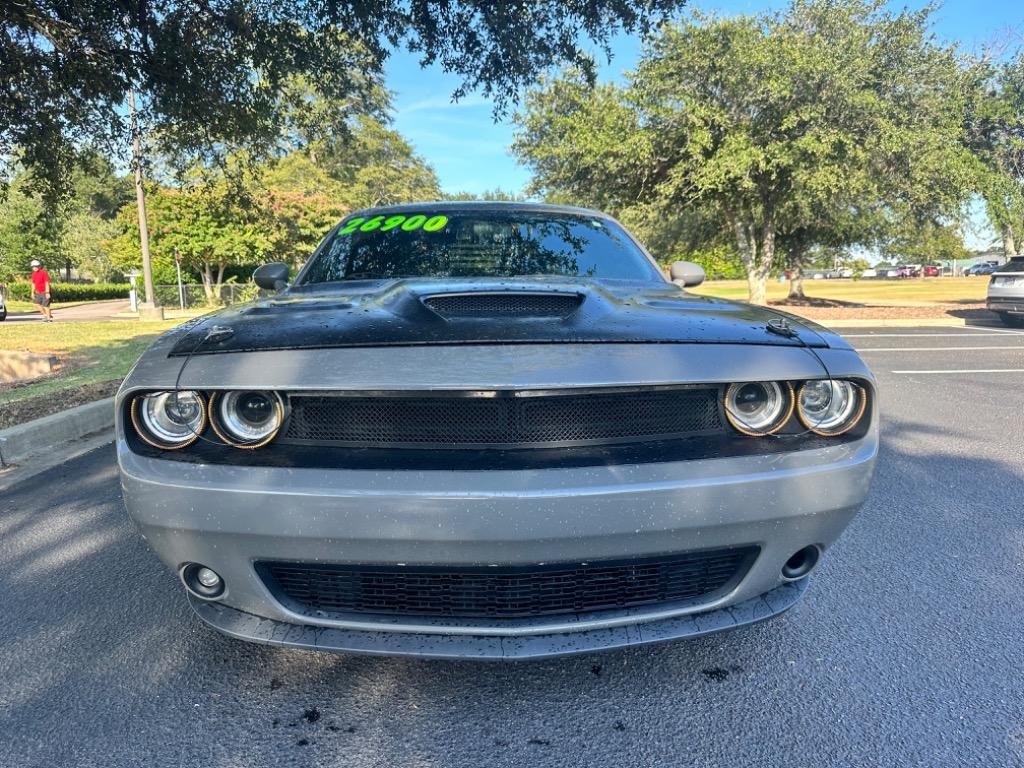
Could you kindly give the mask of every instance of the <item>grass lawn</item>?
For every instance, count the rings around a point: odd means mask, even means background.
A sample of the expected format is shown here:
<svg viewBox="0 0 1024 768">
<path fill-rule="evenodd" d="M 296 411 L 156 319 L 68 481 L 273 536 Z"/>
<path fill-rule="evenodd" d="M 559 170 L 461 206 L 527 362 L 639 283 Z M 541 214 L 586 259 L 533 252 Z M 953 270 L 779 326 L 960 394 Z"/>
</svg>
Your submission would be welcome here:
<svg viewBox="0 0 1024 768">
<path fill-rule="evenodd" d="M 183 320 L 173 320 L 156 323 L 143 323 L 136 320 L 113 320 L 109 321 L 53 323 L 0 323 L 0 349 L 56 354 L 64 365 L 64 370 L 54 376 L 21 386 L 0 390 L 0 406 L 38 396 L 122 378 L 149 344 L 162 332 L 179 324 Z"/>
<path fill-rule="evenodd" d="M 984 301 L 989 281 L 986 277 L 967 278 L 937 278 L 890 280 L 867 279 L 857 280 L 804 280 L 804 286 L 807 297 L 871 305 L 905 305 L 975 303 Z M 691 290 L 696 293 L 731 299 L 746 300 L 748 293 L 746 280 L 723 280 L 708 282 Z M 770 281 L 768 287 L 768 301 L 785 299 L 789 288 L 789 282 L 781 284 L 777 281 Z"/>
</svg>

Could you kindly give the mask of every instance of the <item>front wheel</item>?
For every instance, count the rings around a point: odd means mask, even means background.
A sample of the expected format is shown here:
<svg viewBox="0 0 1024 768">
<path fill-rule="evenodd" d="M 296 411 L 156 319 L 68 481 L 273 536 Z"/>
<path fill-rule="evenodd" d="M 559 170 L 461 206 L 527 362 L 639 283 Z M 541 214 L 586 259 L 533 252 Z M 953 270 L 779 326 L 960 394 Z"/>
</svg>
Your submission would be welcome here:
<svg viewBox="0 0 1024 768">
<path fill-rule="evenodd" d="M 1004 312 L 999 313 L 1000 318 L 1004 325 L 1017 328 L 1024 328 L 1024 315 L 1015 315 Z"/>
<path fill-rule="evenodd" d="M 6 321 L 7 313 L 6 309 L 2 309 L 1 311 L 0 309 L 0 322 Z"/>
</svg>

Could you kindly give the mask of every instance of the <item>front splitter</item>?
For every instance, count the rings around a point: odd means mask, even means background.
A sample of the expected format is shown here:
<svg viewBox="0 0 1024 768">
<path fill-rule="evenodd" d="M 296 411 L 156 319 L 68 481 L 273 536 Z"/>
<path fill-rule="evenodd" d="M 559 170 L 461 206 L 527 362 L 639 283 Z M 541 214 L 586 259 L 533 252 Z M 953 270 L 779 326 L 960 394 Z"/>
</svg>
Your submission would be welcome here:
<svg viewBox="0 0 1024 768">
<path fill-rule="evenodd" d="M 382 631 L 375 632 L 296 624 L 263 618 L 214 602 L 208 602 L 189 596 L 193 609 L 203 621 L 224 634 L 247 641 L 293 648 L 355 654 L 394 655 L 441 659 L 489 660 L 515 660 L 538 659 L 621 648 L 643 644 L 697 637 L 749 625 L 775 617 L 792 607 L 807 589 L 808 579 L 782 585 L 764 594 L 737 604 L 715 610 L 648 622 L 601 629 L 545 635 L 507 636 L 452 635 Z"/>
</svg>

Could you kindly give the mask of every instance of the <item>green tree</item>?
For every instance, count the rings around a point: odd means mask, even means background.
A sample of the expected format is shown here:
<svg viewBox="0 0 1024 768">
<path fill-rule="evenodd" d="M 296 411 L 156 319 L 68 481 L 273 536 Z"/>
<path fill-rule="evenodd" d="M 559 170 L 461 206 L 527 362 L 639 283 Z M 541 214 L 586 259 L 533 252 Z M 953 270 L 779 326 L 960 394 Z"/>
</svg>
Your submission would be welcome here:
<svg viewBox="0 0 1024 768">
<path fill-rule="evenodd" d="M 525 194 L 506 191 L 498 187 L 491 190 L 486 190 L 480 193 L 475 193 L 464 191 L 443 194 L 443 198 L 447 200 L 460 201 L 490 201 L 513 202 L 523 202 L 529 199 Z"/>
<path fill-rule="evenodd" d="M 351 141 L 336 143 L 325 150 L 320 161 L 328 175 L 340 183 L 344 191 L 341 200 L 350 210 L 394 203 L 436 200 L 441 194 L 436 175 L 428 163 L 416 154 L 408 143 L 399 133 L 376 120 L 365 116 L 358 118 Z"/>
<path fill-rule="evenodd" d="M 261 224 L 265 229 L 265 246 L 257 252 L 261 261 L 282 261 L 291 264 L 296 270 L 305 262 L 325 235 L 348 211 L 344 206 L 325 196 L 270 190 L 259 199 Z"/>
<path fill-rule="evenodd" d="M 199 276 L 208 302 L 217 303 L 228 268 L 236 266 L 255 266 L 271 249 L 266 228 L 259 226 L 259 213 L 249 206 L 235 205 L 216 194 L 218 190 L 203 187 L 195 190 L 160 189 L 147 196 L 147 217 L 149 221 L 155 283 L 171 283 L 175 281 L 174 262 L 176 252 L 180 254 L 184 268 Z M 136 207 L 128 203 L 119 214 L 120 234 L 108 242 L 116 266 L 123 271 L 137 268 L 141 264 Z"/>
<path fill-rule="evenodd" d="M 402 46 L 419 53 L 424 64 L 435 63 L 463 78 L 456 97 L 474 88 L 495 96 L 500 104 L 550 64 L 567 60 L 593 71 L 593 63 L 576 42 L 581 32 L 607 50 L 610 38 L 619 30 L 645 30 L 681 5 L 681 0 L 649 0 L 641 5 L 614 0 L 516 0 L 494 4 L 491 0 L 385 0 L 315 3 L 287 0 L 247 3 L 236 0 L 157 0 L 128 4 L 83 0 L 24 0 L 0 5 L 4 34 L 0 49 L 0 158 L 19 158 L 51 205 L 68 194 L 68 170 L 83 148 L 93 147 L 112 157 L 129 144 L 124 106 L 128 90 L 136 91 L 145 122 L 158 149 L 195 160 L 219 154 L 226 148 L 278 146 L 290 119 L 303 115 L 302 97 L 309 88 L 333 101 L 374 102 L 379 91 L 382 65 L 390 50 Z"/>
<path fill-rule="evenodd" d="M 71 178 L 71 198 L 59 208 L 58 216 L 60 223 L 59 251 L 66 270 L 76 267 L 81 275 L 87 275 L 98 281 L 108 281 L 116 276 L 116 271 L 105 243 L 118 233 L 114 220 L 120 208 L 132 199 L 131 179 L 127 176 L 119 174 L 108 159 L 94 154 L 83 158 L 82 164 L 74 167 Z"/>
<path fill-rule="evenodd" d="M 19 277 L 26 278 L 30 271 L 30 261 L 37 258 L 52 270 L 59 261 L 61 233 L 61 225 L 56 217 L 46 211 L 40 201 L 26 195 L 16 180 L 6 200 L 0 202 L 0 283 L 5 283 Z"/>
<path fill-rule="evenodd" d="M 783 13 L 721 19 L 698 15 L 665 29 L 649 44 L 628 87 L 603 86 L 592 90 L 577 76 L 547 82 L 529 94 L 514 149 L 534 172 L 533 192 L 580 195 L 619 210 L 641 204 L 717 222 L 717 231 L 731 234 L 747 272 L 751 302 L 762 303 L 781 237 L 790 251 L 845 233 L 841 223 L 853 217 L 884 217 L 895 204 L 919 217 L 959 211 L 971 185 L 974 164 L 962 141 L 968 100 L 967 77 L 954 50 L 934 44 L 928 28 L 929 11 L 888 14 L 879 0 L 797 0 Z M 850 237 L 865 238 L 856 227 Z"/>
<path fill-rule="evenodd" d="M 969 123 L 969 145 L 979 159 L 978 190 L 985 202 L 990 222 L 1000 235 L 1007 256 L 1017 255 L 1020 240 L 1024 231 L 1024 52 L 1018 52 L 1012 59 L 1002 62 L 981 61 L 978 65 L 977 101 Z"/>
<path fill-rule="evenodd" d="M 68 264 L 73 264 L 81 275 L 86 275 L 98 282 L 121 282 L 118 278 L 120 272 L 115 265 L 113 257 L 107 243 L 118 235 L 119 228 L 115 220 L 85 212 L 72 213 L 65 221 L 60 237 L 60 251 Z"/>
<path fill-rule="evenodd" d="M 910 221 L 895 229 L 883 245 L 882 250 L 884 256 L 892 262 L 928 263 L 941 260 L 948 261 L 965 259 L 969 254 L 957 223 L 927 222 L 922 223 Z"/>
<path fill-rule="evenodd" d="M 246 165 L 229 180 L 239 185 L 238 194 L 256 196 L 269 191 L 292 193 L 310 197 L 322 197 L 335 201 L 344 212 L 391 203 L 434 200 L 442 196 L 435 172 L 400 134 L 377 118 L 361 115 L 351 119 L 345 136 L 299 144 L 287 155 L 257 166 Z M 227 181 L 220 168 L 211 170 L 212 177 Z M 232 166 L 239 164 L 229 163 L 228 175 L 233 176 Z"/>
</svg>

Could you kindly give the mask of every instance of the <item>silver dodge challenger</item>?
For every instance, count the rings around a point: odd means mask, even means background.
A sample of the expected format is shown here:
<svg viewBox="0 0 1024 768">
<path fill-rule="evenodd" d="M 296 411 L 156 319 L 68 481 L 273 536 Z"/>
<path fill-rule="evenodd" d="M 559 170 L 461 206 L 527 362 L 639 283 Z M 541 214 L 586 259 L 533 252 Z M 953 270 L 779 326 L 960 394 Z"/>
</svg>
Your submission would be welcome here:
<svg viewBox="0 0 1024 768">
<path fill-rule="evenodd" d="M 287 264 L 266 264 L 253 276 L 268 296 L 187 322 L 158 339 L 126 378 L 116 398 L 117 448 L 125 504 L 143 536 L 180 580 L 198 617 L 223 633 L 250 641 L 331 651 L 461 658 L 534 658 L 691 637 L 759 622 L 787 611 L 803 594 L 813 571 L 866 499 L 878 447 L 876 389 L 872 373 L 844 340 L 820 326 L 773 310 L 688 293 L 705 276 L 696 264 L 677 262 L 668 280 L 645 249 L 616 220 L 594 210 L 534 204 L 438 203 L 379 208 L 355 213 L 335 227 L 291 281 Z"/>
</svg>

